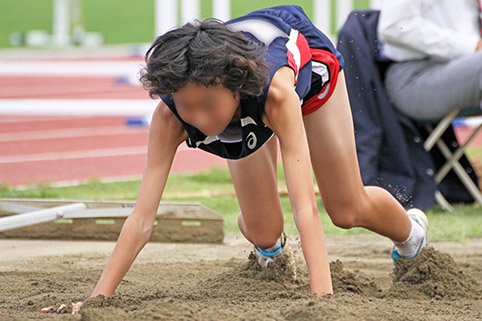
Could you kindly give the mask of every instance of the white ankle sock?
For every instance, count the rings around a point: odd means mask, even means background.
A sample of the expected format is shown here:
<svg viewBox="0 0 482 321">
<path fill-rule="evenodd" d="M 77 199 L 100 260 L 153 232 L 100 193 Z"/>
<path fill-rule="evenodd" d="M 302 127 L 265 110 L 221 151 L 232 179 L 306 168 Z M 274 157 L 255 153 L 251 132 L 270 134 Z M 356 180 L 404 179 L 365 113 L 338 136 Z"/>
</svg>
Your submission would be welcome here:
<svg viewBox="0 0 482 321">
<path fill-rule="evenodd" d="M 414 219 L 410 218 L 412 224 L 411 231 L 409 236 L 406 241 L 400 242 L 394 242 L 395 248 L 400 255 L 400 256 L 410 258 L 416 255 L 419 248 L 420 243 L 424 236 L 424 230 Z"/>
<path fill-rule="evenodd" d="M 270 253 L 276 252 L 282 245 L 282 237 L 281 235 L 273 246 L 267 249 L 263 250 L 264 251 Z"/>
</svg>

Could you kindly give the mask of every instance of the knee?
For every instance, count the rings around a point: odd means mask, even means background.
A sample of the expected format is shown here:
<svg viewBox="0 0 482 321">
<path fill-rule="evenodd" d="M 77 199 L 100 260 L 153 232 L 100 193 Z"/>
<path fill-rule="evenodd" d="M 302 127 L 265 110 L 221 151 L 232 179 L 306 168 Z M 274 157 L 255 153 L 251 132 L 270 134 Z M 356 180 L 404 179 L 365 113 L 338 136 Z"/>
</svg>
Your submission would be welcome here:
<svg viewBox="0 0 482 321">
<path fill-rule="evenodd" d="M 242 214 L 239 214 L 238 219 L 238 225 L 242 233 L 246 238 L 250 242 L 254 245 L 262 249 L 270 248 L 276 243 L 278 239 L 281 235 L 283 231 L 283 226 L 279 227 L 272 225 L 269 227 L 264 226 L 264 227 L 257 224 L 247 224 L 244 222 Z"/>
<path fill-rule="evenodd" d="M 345 229 L 350 229 L 354 227 L 362 227 L 364 219 L 365 211 L 362 206 L 355 204 L 325 204 L 325 208 L 330 218 L 334 225 L 340 228 Z"/>
</svg>

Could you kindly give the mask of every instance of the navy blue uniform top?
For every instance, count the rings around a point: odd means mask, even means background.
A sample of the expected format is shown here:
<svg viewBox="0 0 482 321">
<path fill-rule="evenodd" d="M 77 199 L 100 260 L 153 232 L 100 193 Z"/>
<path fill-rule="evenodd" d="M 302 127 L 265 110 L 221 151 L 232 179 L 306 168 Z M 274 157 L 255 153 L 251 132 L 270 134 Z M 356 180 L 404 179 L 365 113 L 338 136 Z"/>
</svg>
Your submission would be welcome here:
<svg viewBox="0 0 482 321">
<path fill-rule="evenodd" d="M 315 63 L 312 64 L 310 49 L 314 48 L 326 51 L 336 57 L 341 68 L 343 64 L 343 59 L 341 55 L 334 47 L 329 38 L 314 26 L 304 12 L 300 6 L 286 5 L 254 11 L 244 16 L 225 22 L 231 30 L 241 32 L 251 40 L 262 44 L 265 48 L 265 59 L 270 67 L 269 82 L 260 96 L 242 98 L 240 102 L 241 118 L 239 122 L 230 124 L 219 136 L 207 136 L 197 129 L 183 120 L 179 115 L 171 95 L 163 95 L 161 98 L 181 122 L 188 134 L 187 145 L 193 148 L 199 148 L 227 159 L 237 159 L 245 157 L 257 150 L 274 135 L 273 131 L 262 122 L 262 117 L 270 83 L 276 71 L 283 66 L 290 66 L 295 71 L 295 89 L 301 101 L 306 100 L 321 90 L 317 88 L 311 88 L 313 83 L 320 85 L 313 80 L 322 78 L 314 71 Z"/>
</svg>

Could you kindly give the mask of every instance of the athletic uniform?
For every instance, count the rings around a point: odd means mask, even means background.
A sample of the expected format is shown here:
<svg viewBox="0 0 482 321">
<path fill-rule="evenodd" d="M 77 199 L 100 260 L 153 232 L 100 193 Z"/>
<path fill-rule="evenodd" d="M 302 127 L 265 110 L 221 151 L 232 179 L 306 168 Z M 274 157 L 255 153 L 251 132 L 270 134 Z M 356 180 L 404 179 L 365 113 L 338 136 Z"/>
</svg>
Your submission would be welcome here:
<svg viewBox="0 0 482 321">
<path fill-rule="evenodd" d="M 181 122 L 188 134 L 187 145 L 193 148 L 199 148 L 227 159 L 239 159 L 247 156 L 263 146 L 274 134 L 272 130 L 262 123 L 262 117 L 268 94 L 269 85 L 276 71 L 283 66 L 288 66 L 295 71 L 295 89 L 300 99 L 303 116 L 307 115 L 322 106 L 330 97 L 336 85 L 337 77 L 343 65 L 343 58 L 326 36 L 313 25 L 300 6 L 286 5 L 254 11 L 244 16 L 225 22 L 232 31 L 241 32 L 251 40 L 263 45 L 266 49 L 265 58 L 270 67 L 269 82 L 260 96 L 243 98 L 240 102 L 241 118 L 239 122 L 232 123 L 220 134 L 216 136 L 206 136 L 201 131 L 182 120 L 177 111 L 171 95 L 163 95 L 161 98 Z"/>
</svg>

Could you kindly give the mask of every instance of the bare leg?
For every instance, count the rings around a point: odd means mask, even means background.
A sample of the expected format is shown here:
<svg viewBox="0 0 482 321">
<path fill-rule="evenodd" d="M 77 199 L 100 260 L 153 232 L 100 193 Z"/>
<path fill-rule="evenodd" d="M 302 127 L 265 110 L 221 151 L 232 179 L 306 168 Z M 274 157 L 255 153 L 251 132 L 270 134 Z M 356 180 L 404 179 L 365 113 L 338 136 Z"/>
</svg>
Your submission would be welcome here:
<svg viewBox="0 0 482 321">
<path fill-rule="evenodd" d="M 274 136 L 270 141 L 266 143 L 263 147 L 248 157 L 238 160 L 228 160 L 228 165 L 232 178 L 239 204 L 241 209 L 241 213 L 238 218 L 238 224 L 242 233 L 250 242 L 263 249 L 273 246 L 283 231 L 283 214 L 278 194 L 277 183 L 277 140 Z"/>
<path fill-rule="evenodd" d="M 388 237 L 394 241 L 401 242 L 408 238 L 411 228 L 411 223 L 404 209 L 390 193 L 380 187 L 364 187 L 361 178 L 356 152 L 353 124 L 343 71 L 339 76 L 337 86 L 331 98 L 318 110 L 304 117 L 304 121 L 306 129 L 310 150 L 312 164 L 325 208 L 335 225 L 343 228 L 362 227 Z"/>
</svg>

